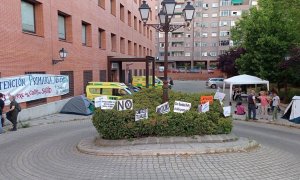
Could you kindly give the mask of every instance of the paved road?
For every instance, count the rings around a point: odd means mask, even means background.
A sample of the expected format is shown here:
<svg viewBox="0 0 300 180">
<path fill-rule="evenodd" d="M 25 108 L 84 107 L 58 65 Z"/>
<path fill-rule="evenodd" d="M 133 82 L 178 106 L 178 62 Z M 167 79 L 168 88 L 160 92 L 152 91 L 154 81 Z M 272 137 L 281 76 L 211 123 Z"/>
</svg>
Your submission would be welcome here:
<svg viewBox="0 0 300 180">
<path fill-rule="evenodd" d="M 21 129 L 16 132 L 10 132 L 0 135 L 0 179 L 6 180 L 31 179 L 43 180 L 62 179 L 157 179 L 238 179 L 236 180 L 245 179 L 287 179 L 296 180 L 300 179 L 300 162 L 292 154 L 277 149 L 264 146 L 252 152 L 244 153 L 213 154 L 209 155 L 185 156 L 145 156 L 139 157 L 135 156 L 125 157 L 94 156 L 80 153 L 76 150 L 76 146 L 80 139 L 96 135 L 97 133 L 89 120 L 76 121 L 45 125 L 32 127 L 27 129 Z"/>
</svg>

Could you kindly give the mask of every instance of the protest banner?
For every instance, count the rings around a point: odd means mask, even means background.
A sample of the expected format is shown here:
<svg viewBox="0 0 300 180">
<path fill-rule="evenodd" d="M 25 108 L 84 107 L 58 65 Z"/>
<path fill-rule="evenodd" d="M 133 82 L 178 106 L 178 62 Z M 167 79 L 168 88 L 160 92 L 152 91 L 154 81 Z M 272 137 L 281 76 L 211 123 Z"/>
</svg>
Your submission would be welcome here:
<svg viewBox="0 0 300 180">
<path fill-rule="evenodd" d="M 223 101 L 224 98 L 226 94 L 225 93 L 217 92 L 216 92 L 214 96 L 214 100 L 215 99 L 222 101 Z"/>
<path fill-rule="evenodd" d="M 225 117 L 227 117 L 231 115 L 231 106 L 226 106 L 228 107 L 223 107 L 223 113 Z"/>
<path fill-rule="evenodd" d="M 69 93 L 69 77 L 64 75 L 39 74 L 27 74 L 29 75 L 24 75 L 9 77 L 0 78 L 0 92 L 5 96 L 4 98 L 5 104 L 9 104 L 9 96 L 13 95 L 16 97 L 16 101 L 20 103 L 23 102 L 35 100 L 49 97 L 60 96 Z"/>
<path fill-rule="evenodd" d="M 202 104 L 201 112 L 203 112 L 204 113 L 209 111 L 209 102 L 205 102 L 207 103 Z"/>
<path fill-rule="evenodd" d="M 139 109 L 141 110 L 137 110 L 135 113 L 135 121 L 138 121 L 144 119 L 148 119 L 148 109 Z"/>
<path fill-rule="evenodd" d="M 108 100 L 108 97 L 106 96 L 98 96 L 100 97 L 96 97 L 94 101 L 95 103 L 95 107 L 101 107 L 101 104 L 102 100 Z"/>
<path fill-rule="evenodd" d="M 201 96 L 200 99 L 200 104 L 205 104 L 203 103 L 209 102 L 210 105 L 213 104 L 213 96 Z"/>
<path fill-rule="evenodd" d="M 118 111 L 131 110 L 133 109 L 133 100 L 131 99 L 127 99 L 125 100 L 118 100 L 117 103 L 117 109 Z"/>
<path fill-rule="evenodd" d="M 191 106 L 191 103 L 180 101 L 175 101 L 174 106 L 174 112 L 181 113 L 183 113 L 190 110 Z"/>
<path fill-rule="evenodd" d="M 169 112 L 170 112 L 170 110 L 169 103 L 167 102 L 164 103 L 156 107 L 156 113 L 161 114 L 165 114 Z"/>
<path fill-rule="evenodd" d="M 110 110 L 113 109 L 116 103 L 116 100 L 102 100 L 101 103 L 101 109 L 105 109 L 103 110 L 108 109 Z"/>
</svg>

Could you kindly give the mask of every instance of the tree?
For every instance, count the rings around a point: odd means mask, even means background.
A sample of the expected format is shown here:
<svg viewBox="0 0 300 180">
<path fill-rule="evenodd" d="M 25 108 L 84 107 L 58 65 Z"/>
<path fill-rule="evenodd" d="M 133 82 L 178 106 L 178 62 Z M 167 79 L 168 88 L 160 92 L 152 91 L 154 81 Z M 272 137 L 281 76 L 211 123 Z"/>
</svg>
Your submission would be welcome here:
<svg viewBox="0 0 300 180">
<path fill-rule="evenodd" d="M 246 73 L 252 75 L 258 76 L 262 78 L 270 80 L 272 82 L 279 82 L 284 79 L 287 72 L 287 69 L 281 71 L 280 66 L 291 47 L 300 42 L 300 33 L 299 29 L 300 25 L 300 11 L 299 13 L 300 4 L 300 0 L 292 0 L 288 1 L 282 0 L 260 0 L 258 7 L 251 8 L 248 14 L 243 14 L 242 18 L 231 31 L 234 42 L 245 49 L 246 53 L 241 56 L 236 62 L 238 67 L 239 73 Z"/>
<path fill-rule="evenodd" d="M 222 70 L 221 71 L 227 74 L 227 77 L 231 77 L 237 75 L 238 75 L 238 70 L 236 66 L 236 59 L 240 58 L 242 54 L 246 53 L 245 52 L 245 49 L 240 47 L 239 48 L 235 48 L 231 49 L 224 54 L 220 55 L 218 58 L 218 68 Z"/>
</svg>

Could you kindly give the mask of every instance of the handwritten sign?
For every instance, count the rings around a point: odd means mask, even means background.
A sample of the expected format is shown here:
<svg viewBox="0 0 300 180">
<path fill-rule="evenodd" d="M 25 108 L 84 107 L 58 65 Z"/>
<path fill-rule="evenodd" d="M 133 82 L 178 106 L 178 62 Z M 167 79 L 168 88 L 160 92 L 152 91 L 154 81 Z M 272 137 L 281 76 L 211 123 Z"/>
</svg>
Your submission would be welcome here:
<svg viewBox="0 0 300 180">
<path fill-rule="evenodd" d="M 156 113 L 161 114 L 165 114 L 169 112 L 170 112 L 170 110 L 169 103 L 167 102 L 164 103 L 156 107 Z"/>
<path fill-rule="evenodd" d="M 190 110 L 191 106 L 191 103 L 180 101 L 175 101 L 174 106 L 174 112 L 181 113 L 183 113 Z"/>
<path fill-rule="evenodd" d="M 225 93 L 217 92 L 216 92 L 214 96 L 214 100 L 215 99 L 222 101 L 223 101 L 224 98 L 226 94 Z"/>
<path fill-rule="evenodd" d="M 223 114 L 226 118 L 227 117 L 231 115 L 231 106 L 226 106 L 228 107 L 223 107 Z"/>
<path fill-rule="evenodd" d="M 100 97 L 96 97 L 94 101 L 95 101 L 95 107 L 101 107 L 102 100 L 108 100 L 108 97 L 106 96 L 98 96 Z"/>
<path fill-rule="evenodd" d="M 203 103 L 209 102 L 210 105 L 213 104 L 213 96 L 201 96 L 200 99 L 200 104 L 205 104 Z"/>
<path fill-rule="evenodd" d="M 144 119 L 148 119 L 148 109 L 139 109 L 141 110 L 137 110 L 135 113 L 135 121 L 138 121 Z"/>
<path fill-rule="evenodd" d="M 106 110 L 104 109 L 109 109 L 109 110 L 113 109 L 116 103 L 116 100 L 102 100 L 101 103 L 101 107 L 99 108 Z"/>
<path fill-rule="evenodd" d="M 133 109 L 133 100 L 131 99 L 127 99 L 125 100 L 118 100 L 117 103 L 117 109 L 118 111 L 131 110 Z"/>
<path fill-rule="evenodd" d="M 23 75 L 10 77 L 0 78 L 0 92 L 5 95 L 4 101 L 5 99 L 5 104 L 9 104 L 9 96 L 14 95 L 18 103 L 23 102 L 30 101 L 43 98 L 51 97 L 63 95 L 69 93 L 69 77 L 64 75 L 39 74 L 30 74 L 26 75 Z"/>
<path fill-rule="evenodd" d="M 205 102 L 207 103 L 202 104 L 201 112 L 203 112 L 204 113 L 209 111 L 209 102 Z"/>
</svg>

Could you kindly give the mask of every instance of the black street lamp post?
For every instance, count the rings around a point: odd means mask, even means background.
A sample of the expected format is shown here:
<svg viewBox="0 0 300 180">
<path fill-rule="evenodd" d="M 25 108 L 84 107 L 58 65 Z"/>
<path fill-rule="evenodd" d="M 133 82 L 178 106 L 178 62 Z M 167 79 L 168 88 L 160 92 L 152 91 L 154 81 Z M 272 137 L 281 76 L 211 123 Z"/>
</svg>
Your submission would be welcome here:
<svg viewBox="0 0 300 180">
<path fill-rule="evenodd" d="M 168 82 L 167 78 L 168 64 L 168 33 L 176 30 L 182 27 L 185 27 L 185 25 L 174 25 L 170 24 L 172 17 L 173 17 L 176 4 L 175 0 L 163 0 L 161 4 L 162 8 L 158 14 L 160 24 L 145 24 L 148 20 L 149 16 L 150 8 L 146 2 L 147 1 L 143 0 L 143 2 L 140 7 L 139 9 L 142 21 L 143 21 L 145 26 L 146 25 L 152 27 L 156 29 L 156 31 L 163 32 L 164 32 L 165 39 L 164 56 L 164 71 L 163 92 L 163 102 L 167 102 L 168 100 Z M 187 23 L 188 26 L 191 21 L 192 21 L 194 14 L 195 8 L 189 3 L 191 2 L 187 2 L 187 4 L 183 10 L 183 12 L 184 18 Z"/>
</svg>

